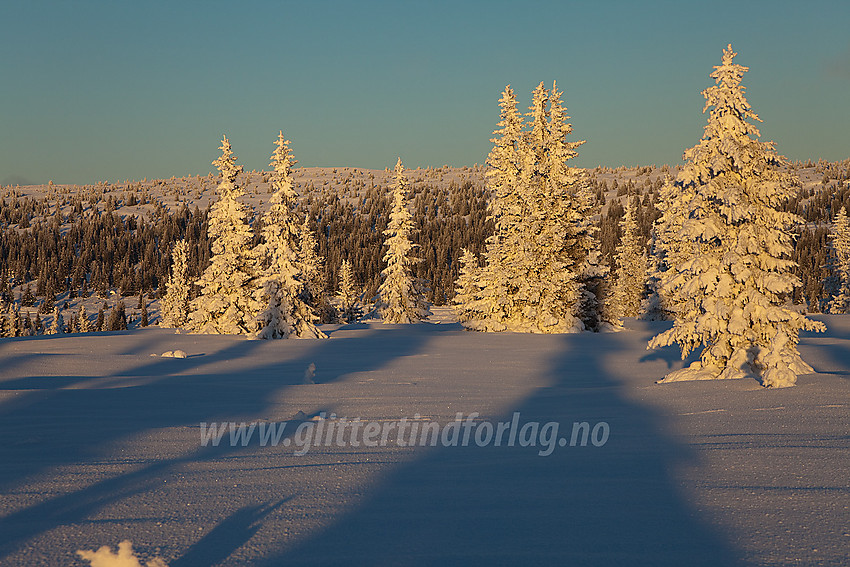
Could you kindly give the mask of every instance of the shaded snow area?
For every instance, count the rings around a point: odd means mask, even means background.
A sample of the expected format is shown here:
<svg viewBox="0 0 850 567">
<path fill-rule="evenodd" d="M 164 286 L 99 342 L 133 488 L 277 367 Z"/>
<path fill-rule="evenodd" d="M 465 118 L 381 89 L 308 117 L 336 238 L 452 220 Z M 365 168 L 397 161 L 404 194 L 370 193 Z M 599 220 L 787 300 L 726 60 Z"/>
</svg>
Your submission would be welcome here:
<svg viewBox="0 0 850 567">
<path fill-rule="evenodd" d="M 645 343 L 667 324 L 627 321 L 621 333 L 558 335 L 485 334 L 468 332 L 439 312 L 440 324 L 323 326 L 330 340 L 253 341 L 235 337 L 190 335 L 152 328 L 129 332 L 1 340 L 0 350 L 0 565 L 90 565 L 86 557 L 130 555 L 129 540 L 140 565 L 161 560 L 171 567 L 210 565 L 842 565 L 850 547 L 850 316 L 820 317 L 830 328 L 825 335 L 803 335 L 800 352 L 818 373 L 801 376 L 796 388 L 766 389 L 749 379 L 655 385 L 655 381 L 682 364 L 673 348 L 647 352 Z M 400 446 L 396 435 L 402 420 L 423 429 L 434 423 L 442 436 L 435 446 Z M 212 424 L 256 424 L 248 440 L 227 431 L 213 443 Z M 356 446 L 341 419 L 364 424 Z M 276 440 L 260 442 L 260 428 L 282 427 Z M 367 444 L 365 430 L 373 426 L 386 436 Z M 501 426 L 500 445 L 487 437 Z M 181 350 L 186 358 L 158 356 Z"/>
</svg>

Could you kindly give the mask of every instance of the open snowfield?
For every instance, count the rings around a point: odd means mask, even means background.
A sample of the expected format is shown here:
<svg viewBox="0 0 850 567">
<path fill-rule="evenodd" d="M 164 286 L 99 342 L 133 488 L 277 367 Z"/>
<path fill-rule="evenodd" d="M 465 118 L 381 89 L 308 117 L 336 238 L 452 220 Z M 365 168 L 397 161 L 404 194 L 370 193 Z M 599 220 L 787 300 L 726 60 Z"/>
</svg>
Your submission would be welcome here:
<svg viewBox="0 0 850 567">
<path fill-rule="evenodd" d="M 675 349 L 645 351 L 646 341 L 665 324 L 630 321 L 622 333 L 541 336 L 465 332 L 456 324 L 326 326 L 330 340 L 251 341 L 236 337 L 187 335 L 155 328 L 119 333 L 0 340 L 0 565 L 88 565 L 74 553 L 129 539 L 142 558 L 162 557 L 170 566 L 241 565 L 845 565 L 850 554 L 850 316 L 822 316 L 830 328 L 826 335 L 805 334 L 800 350 L 818 374 L 802 376 L 794 389 L 768 390 L 748 380 L 657 385 L 653 381 L 682 364 Z M 404 419 L 446 424 L 475 412 L 469 446 L 401 447 L 390 429 L 386 444 L 307 446 L 298 435 L 335 420 L 318 421 L 320 413 L 386 425 Z M 253 422 L 286 427 L 277 445 L 261 444 L 257 430 L 246 446 L 231 446 L 229 432 L 217 446 L 201 444 L 202 425 L 212 423 Z M 511 419 L 519 411 L 518 424 L 540 423 L 536 446 L 476 444 L 474 434 Z M 587 422 L 597 434 L 583 447 L 569 443 L 574 422 Z M 543 437 L 543 423 L 558 423 L 557 438 Z M 187 352 L 187 358 L 151 357 L 177 349 Z"/>
</svg>

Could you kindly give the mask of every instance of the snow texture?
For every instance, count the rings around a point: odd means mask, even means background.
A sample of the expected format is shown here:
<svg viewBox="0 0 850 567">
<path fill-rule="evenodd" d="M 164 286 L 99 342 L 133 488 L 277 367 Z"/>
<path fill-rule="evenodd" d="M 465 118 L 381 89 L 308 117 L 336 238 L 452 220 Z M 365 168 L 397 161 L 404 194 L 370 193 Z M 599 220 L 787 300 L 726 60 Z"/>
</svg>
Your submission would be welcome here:
<svg viewBox="0 0 850 567">
<path fill-rule="evenodd" d="M 77 551 L 77 554 L 83 559 L 90 562 L 91 567 L 143 567 L 137 556 L 133 553 L 132 542 L 127 539 L 119 543 L 117 553 L 113 553 L 109 546 L 103 546 L 96 551 L 84 550 Z M 144 567 L 167 567 L 167 565 L 160 558 L 155 558 L 144 563 Z"/>
<path fill-rule="evenodd" d="M 763 389 L 755 381 L 692 382 L 655 386 L 654 380 L 683 366 L 674 347 L 647 353 L 645 341 L 671 324 L 625 319 L 622 333 L 556 335 L 466 332 L 459 324 L 324 326 L 330 341 L 256 341 L 243 336 L 180 334 L 154 327 L 115 334 L 17 338 L 0 340 L 0 494 L 0 565 L 85 565 L 75 553 L 131 539 L 141 563 L 158 556 L 170 565 L 469 565 L 560 565 L 735 566 L 843 565 L 847 558 L 850 450 L 847 426 L 850 393 L 850 315 L 819 315 L 830 326 L 827 335 L 801 333 L 800 349 L 818 373 L 800 376 L 796 388 Z M 521 422 L 559 422 L 559 437 L 569 438 L 574 422 L 609 423 L 611 437 L 603 447 L 557 446 L 549 457 L 538 457 L 539 446 L 400 447 L 314 446 L 305 456 L 294 456 L 295 428 L 323 413 L 384 423 L 406 417 L 445 424 L 478 411 L 476 421 L 507 422 L 519 411 Z M 201 447 L 199 424 L 226 421 L 256 425 L 251 442 Z M 260 446 L 259 427 L 287 423 L 279 444 Z M 147 355 L 176 349 L 205 355 L 178 360 Z M 311 363 L 314 383 L 303 384 Z"/>
</svg>

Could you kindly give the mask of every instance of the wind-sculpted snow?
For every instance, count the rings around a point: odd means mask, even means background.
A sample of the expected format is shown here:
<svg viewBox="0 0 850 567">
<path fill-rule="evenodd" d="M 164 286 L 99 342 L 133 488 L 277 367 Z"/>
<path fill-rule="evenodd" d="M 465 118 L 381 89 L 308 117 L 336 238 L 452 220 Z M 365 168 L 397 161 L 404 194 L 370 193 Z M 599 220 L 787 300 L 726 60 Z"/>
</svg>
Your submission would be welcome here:
<svg viewBox="0 0 850 567">
<path fill-rule="evenodd" d="M 803 334 L 799 348 L 818 373 L 800 376 L 796 389 L 765 390 L 754 380 L 654 385 L 655 380 L 683 365 L 675 348 L 644 351 L 647 339 L 670 325 L 625 319 L 622 333 L 556 335 L 467 332 L 440 310 L 440 324 L 322 326 L 329 340 L 261 341 L 232 336 L 181 334 L 157 328 L 117 333 L 2 339 L 0 349 L 0 565 L 87 565 L 76 553 L 130 541 L 141 564 L 158 557 L 170 566 L 209 565 L 740 565 L 843 564 L 846 558 L 850 506 L 848 416 L 850 393 L 850 316 L 827 316 L 827 335 Z M 217 446 L 201 443 L 203 422 L 283 429 L 278 443 L 261 443 L 257 433 L 245 444 L 225 433 Z M 373 443 L 353 445 L 347 428 L 339 445 L 336 441 L 342 417 L 371 425 Z M 415 445 L 395 443 L 402 419 L 408 418 L 402 439 L 408 441 L 413 417 L 420 420 Z M 440 442 L 419 443 L 423 426 L 439 427 Z M 299 425 L 311 446 L 297 456 Z M 150 355 L 180 350 L 188 355 L 183 360 Z M 494 437 L 503 423 L 501 443 Z"/>
</svg>

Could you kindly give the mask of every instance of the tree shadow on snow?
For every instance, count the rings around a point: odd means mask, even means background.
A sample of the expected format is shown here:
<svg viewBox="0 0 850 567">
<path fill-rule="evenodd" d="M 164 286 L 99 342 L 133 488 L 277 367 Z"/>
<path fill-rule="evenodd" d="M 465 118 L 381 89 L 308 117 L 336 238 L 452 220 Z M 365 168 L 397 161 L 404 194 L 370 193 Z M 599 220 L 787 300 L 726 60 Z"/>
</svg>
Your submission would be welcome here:
<svg viewBox="0 0 850 567">
<path fill-rule="evenodd" d="M 222 346 L 207 356 L 183 359 L 147 358 L 136 367 L 107 378 L 125 382 L 122 387 L 62 389 L 70 383 L 104 378 L 100 373 L 89 376 L 32 376 L 0 383 L 0 388 L 8 390 L 28 384 L 33 388 L 41 382 L 53 383 L 51 388 L 28 392 L 0 403 L 0 430 L 5 436 L 0 448 L 0 492 L 19 492 L 37 477 L 44 481 L 44 475 L 58 475 L 63 465 L 107 465 L 98 480 L 78 489 L 48 488 L 49 496 L 0 517 L 0 561 L 28 541 L 56 527 L 86 523 L 93 515 L 119 501 L 162 486 L 182 464 L 225 458 L 242 454 L 246 448 L 227 444 L 201 447 L 196 436 L 182 447 L 186 450 L 177 457 L 150 459 L 140 463 L 121 448 L 124 440 L 153 430 L 187 426 L 198 432 L 198 423 L 261 419 L 273 398 L 278 403 L 286 388 L 303 382 L 305 368 L 312 363 L 318 364 L 322 383 L 333 382 L 346 373 L 378 369 L 398 357 L 415 353 L 430 336 L 423 329 L 393 334 L 387 350 L 379 352 L 367 346 L 381 330 L 370 330 L 329 340 L 299 341 L 253 341 L 221 339 Z M 259 502 L 223 519 L 210 512 L 204 521 L 234 528 L 225 538 L 223 528 L 197 542 L 177 564 L 190 565 L 193 557 L 205 564 L 223 559 L 250 538 L 262 518 L 280 506 L 285 499 L 277 503 Z M 90 544 L 93 535 L 88 533 L 85 540 L 59 542 L 67 559 L 73 557 L 75 550 Z M 271 363 L 249 363 L 264 349 L 280 349 L 280 358 Z M 205 344 L 204 336 L 188 335 L 179 339 L 169 334 L 176 349 L 182 344 Z M 217 364 L 233 361 L 248 361 L 237 374 Z M 116 474 L 108 472 L 118 466 L 132 470 Z M 93 348 L 98 349 L 98 337 L 87 337 Z M 117 542 L 94 541 L 95 546 Z M 290 436 L 295 427 L 287 428 Z"/>
<path fill-rule="evenodd" d="M 602 367 L 606 359 L 625 347 L 617 334 L 564 336 L 562 354 L 549 368 L 550 386 L 541 388 L 514 408 L 521 415 L 520 422 L 559 422 L 558 436 L 566 439 L 566 446 L 557 446 L 550 456 L 539 456 L 540 447 L 471 446 L 422 449 L 418 457 L 386 474 L 363 503 L 333 525 L 278 556 L 269 558 L 262 565 L 469 565 L 707 565 L 739 565 L 735 551 L 684 502 L 670 470 L 695 456 L 665 432 L 665 424 L 650 410 L 625 399 L 622 377 L 613 376 Z M 586 445 L 569 446 L 573 422 L 587 422 L 590 427 L 606 422 L 611 435 L 602 446 Z M 491 422 L 511 420 L 512 413 L 488 417 Z M 604 427 L 598 426 L 596 441 L 601 441 Z"/>
<path fill-rule="evenodd" d="M 290 499 L 292 497 L 282 499 L 274 503 L 262 503 L 243 507 L 222 521 L 178 559 L 170 563 L 170 567 L 193 567 L 203 565 L 215 565 L 227 559 L 233 551 L 249 541 L 259 529 L 263 519 Z"/>
</svg>

